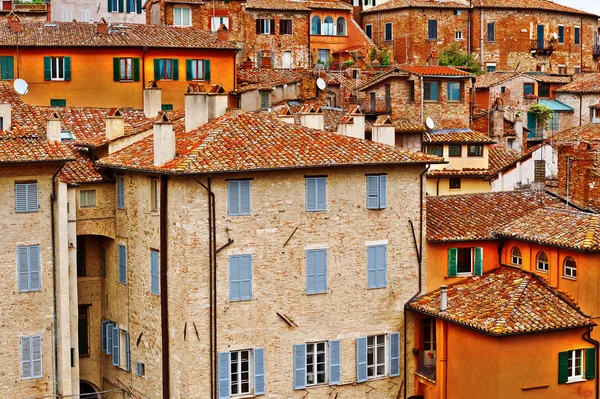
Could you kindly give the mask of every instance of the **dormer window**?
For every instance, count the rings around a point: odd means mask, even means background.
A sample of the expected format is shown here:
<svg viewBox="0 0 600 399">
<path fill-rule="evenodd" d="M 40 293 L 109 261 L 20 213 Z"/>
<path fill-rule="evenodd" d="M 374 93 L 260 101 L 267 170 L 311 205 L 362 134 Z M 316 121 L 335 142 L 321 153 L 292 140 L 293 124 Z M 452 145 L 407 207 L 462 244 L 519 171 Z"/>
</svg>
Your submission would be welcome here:
<svg viewBox="0 0 600 399">
<path fill-rule="evenodd" d="M 483 156 L 483 145 L 468 145 L 468 151 L 467 155 L 470 157 L 479 156 Z"/>
<path fill-rule="evenodd" d="M 191 20 L 191 11 L 189 7 L 183 7 L 177 6 L 175 7 L 174 8 L 174 18 L 173 25 L 178 26 L 190 26 L 192 25 Z"/>
</svg>

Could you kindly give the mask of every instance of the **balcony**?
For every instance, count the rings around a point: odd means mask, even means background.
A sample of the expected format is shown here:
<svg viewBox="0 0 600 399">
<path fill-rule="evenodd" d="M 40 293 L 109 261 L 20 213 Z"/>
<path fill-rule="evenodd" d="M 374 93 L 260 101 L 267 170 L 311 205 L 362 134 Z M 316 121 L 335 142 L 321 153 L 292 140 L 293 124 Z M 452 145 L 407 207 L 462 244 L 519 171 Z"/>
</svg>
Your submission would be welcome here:
<svg viewBox="0 0 600 399">
<path fill-rule="evenodd" d="M 544 128 L 535 128 L 528 133 L 527 137 L 527 141 L 540 141 L 544 140 Z"/>
<path fill-rule="evenodd" d="M 358 101 L 360 106 L 361 112 L 364 114 L 372 115 L 391 114 L 391 99 L 387 99 L 383 101 L 379 100 L 374 100 L 371 98 L 366 98 Z"/>
<path fill-rule="evenodd" d="M 594 58 L 595 57 L 599 57 L 600 55 L 600 45 L 594 45 L 592 49 Z"/>
<path fill-rule="evenodd" d="M 436 380 L 436 351 L 426 351 L 417 349 L 417 368 L 416 372 L 421 375 L 432 380 Z"/>
<path fill-rule="evenodd" d="M 532 55 L 551 55 L 555 48 L 555 40 L 549 40 L 535 39 L 531 40 L 530 51 Z"/>
</svg>

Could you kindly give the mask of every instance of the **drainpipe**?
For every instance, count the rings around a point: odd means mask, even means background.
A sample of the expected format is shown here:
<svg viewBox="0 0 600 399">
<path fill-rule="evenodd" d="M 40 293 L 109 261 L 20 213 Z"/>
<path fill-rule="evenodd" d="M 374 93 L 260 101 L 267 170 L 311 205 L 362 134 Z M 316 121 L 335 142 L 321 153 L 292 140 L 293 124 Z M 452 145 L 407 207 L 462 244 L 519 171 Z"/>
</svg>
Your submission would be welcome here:
<svg viewBox="0 0 600 399">
<path fill-rule="evenodd" d="M 480 7 L 480 62 L 483 67 L 484 64 L 484 18 L 483 7 Z"/>
<path fill-rule="evenodd" d="M 424 92 L 423 81 L 423 77 L 421 74 L 420 79 L 420 121 L 422 125 L 424 122 Z"/>
<path fill-rule="evenodd" d="M 142 49 L 143 53 L 142 51 L 141 70 L 141 76 L 142 96 L 142 103 L 143 105 L 144 95 L 144 91 L 146 82 L 145 73 L 145 58 L 147 50 L 147 46 L 143 46 Z"/>
<path fill-rule="evenodd" d="M 380 12 L 378 12 L 377 15 L 378 20 L 377 21 L 377 46 L 380 47 L 381 47 L 381 39 L 380 18 Z"/>
<path fill-rule="evenodd" d="M 597 375 L 600 363 L 600 359 L 598 354 L 600 347 L 600 343 L 596 340 L 591 338 L 591 333 L 594 327 L 589 325 L 587 331 L 583 334 L 582 338 L 586 341 L 591 343 L 595 346 L 596 352 L 596 364 L 595 366 Z M 595 398 L 598 399 L 600 398 L 600 382 L 598 376 L 596 376 L 595 381 Z"/>
<path fill-rule="evenodd" d="M 582 126 L 582 94 L 579 94 L 579 113 L 579 126 Z"/>
<path fill-rule="evenodd" d="M 53 274 L 52 273 L 53 289 L 53 301 L 54 343 L 54 353 L 55 387 L 55 394 L 58 395 L 58 388 L 59 384 L 58 379 L 58 344 L 57 321 L 57 294 L 56 271 L 56 258 L 55 225 L 55 219 L 54 204 L 56 197 L 55 178 L 62 168 L 59 168 L 53 176 L 51 180 L 52 184 L 52 192 L 50 198 L 51 224 L 52 254 Z"/>
<path fill-rule="evenodd" d="M 163 389 L 162 396 L 166 399 L 170 398 L 170 379 L 169 346 L 169 330 L 168 307 L 168 282 L 167 278 L 168 256 L 168 234 L 167 230 L 168 226 L 168 209 L 167 205 L 168 189 L 168 175 L 161 175 L 160 194 L 160 218 L 159 222 L 160 226 L 160 289 L 161 319 L 162 351 L 162 387 Z"/>
<path fill-rule="evenodd" d="M 473 13 L 473 9 L 472 0 L 469 1 L 468 21 L 467 26 L 468 24 L 468 34 L 467 38 L 468 42 L 467 46 L 468 54 L 472 54 L 472 33 Z"/>
<path fill-rule="evenodd" d="M 407 335 L 407 311 L 408 305 L 422 292 L 422 260 L 423 238 L 423 209 L 424 205 L 423 196 L 424 177 L 430 166 L 428 164 L 420 175 L 420 203 L 419 226 L 419 242 L 417 243 L 413 222 L 410 219 L 409 222 L 412 232 L 415 249 L 417 255 L 418 273 L 418 290 L 404 305 L 404 316 L 403 331 L 404 343 L 403 341 L 404 349 L 403 353 L 404 359 L 404 398 L 407 397 L 407 341 L 406 337 Z"/>
</svg>

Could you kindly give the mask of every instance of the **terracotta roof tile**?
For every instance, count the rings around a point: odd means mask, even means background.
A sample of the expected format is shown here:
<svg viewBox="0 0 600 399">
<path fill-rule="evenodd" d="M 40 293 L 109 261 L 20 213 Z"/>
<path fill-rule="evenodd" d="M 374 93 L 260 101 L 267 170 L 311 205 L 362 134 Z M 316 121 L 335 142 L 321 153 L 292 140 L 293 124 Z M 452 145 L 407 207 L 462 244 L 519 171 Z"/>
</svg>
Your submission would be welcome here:
<svg viewBox="0 0 600 399">
<path fill-rule="evenodd" d="M 339 1 L 304 1 L 303 4 L 305 4 L 308 8 L 313 9 L 318 9 L 339 10 L 347 10 L 351 12 L 352 8 L 349 4 Z"/>
<path fill-rule="evenodd" d="M 556 11 L 569 13 L 590 15 L 591 16 L 595 16 L 595 15 L 584 11 L 562 5 L 552 1 L 546 0 L 481 0 L 482 6 L 484 8 L 525 9 L 532 9 Z M 474 7 L 478 9 L 478 6 Z"/>
<path fill-rule="evenodd" d="M 506 72 L 496 71 L 487 73 L 477 76 L 475 84 L 475 89 L 480 89 L 489 88 L 497 85 L 501 83 L 509 80 L 521 74 L 520 72 Z"/>
<path fill-rule="evenodd" d="M 408 309 L 413 309 L 445 320 L 479 330 L 491 335 L 501 336 L 589 326 L 596 325 L 590 318 L 535 275 L 512 267 L 503 266 L 495 269 L 479 277 L 475 277 L 448 287 L 447 296 L 447 310 L 440 311 L 440 301 L 441 291 L 437 290 L 416 299 L 408 305 Z"/>
<path fill-rule="evenodd" d="M 573 76 L 573 80 L 569 83 L 554 90 L 555 93 L 569 93 L 592 94 L 600 94 L 600 73 L 583 73 L 581 74 L 577 74 Z"/>
<path fill-rule="evenodd" d="M 488 136 L 478 132 L 473 131 L 467 127 L 463 129 L 444 129 L 426 132 L 424 135 L 424 143 L 445 144 L 451 143 L 474 144 L 492 144 L 496 142 Z"/>
<path fill-rule="evenodd" d="M 471 74 L 456 68 L 448 66 L 401 66 L 400 69 L 415 74 L 419 75 L 438 76 L 462 76 L 467 77 L 471 76 Z"/>
<path fill-rule="evenodd" d="M 86 151 L 82 149 L 73 148 L 73 152 L 77 155 L 75 161 L 70 161 L 65 164 L 59 173 L 58 177 L 62 181 L 69 184 L 73 184 L 92 183 L 106 181 L 108 180 L 102 174 L 99 168 L 95 166 Z"/>
<path fill-rule="evenodd" d="M 245 5 L 246 9 L 276 10 L 306 11 L 308 12 L 311 10 L 304 3 L 299 1 L 279 0 L 248 0 Z"/>
<path fill-rule="evenodd" d="M 526 75 L 540 82 L 546 83 L 563 84 L 567 84 L 572 81 L 572 77 L 569 75 L 561 75 L 549 74 L 541 72 L 527 72 Z"/>
<path fill-rule="evenodd" d="M 440 8 L 461 9 L 465 9 L 469 8 L 468 3 L 466 4 L 459 1 L 445 1 L 441 2 L 433 0 L 391 0 L 389 1 L 364 11 L 362 13 L 367 13 L 376 12 L 406 8 Z"/>
<path fill-rule="evenodd" d="M 586 142 L 589 143 L 596 143 L 600 142 L 600 123 L 590 123 L 582 126 L 578 126 L 555 133 L 552 137 L 547 139 L 547 141 L 557 144 Z"/>
<path fill-rule="evenodd" d="M 57 161 L 63 162 L 75 159 L 75 155 L 69 147 L 61 143 L 57 143 L 49 142 L 44 136 L 32 134 L 21 134 L 13 132 L 4 131 L 0 131 L 0 163 L 50 162 Z"/>
<path fill-rule="evenodd" d="M 522 158 L 522 154 L 514 150 L 504 147 L 497 145 L 489 145 L 489 164 L 488 166 L 490 174 L 494 174 L 512 164 L 515 163 Z"/>
<path fill-rule="evenodd" d="M 271 86 L 292 83 L 300 81 L 301 79 L 300 73 L 292 69 L 237 69 L 237 80 L 238 84 L 246 83 L 251 84 L 266 84 Z"/>
</svg>

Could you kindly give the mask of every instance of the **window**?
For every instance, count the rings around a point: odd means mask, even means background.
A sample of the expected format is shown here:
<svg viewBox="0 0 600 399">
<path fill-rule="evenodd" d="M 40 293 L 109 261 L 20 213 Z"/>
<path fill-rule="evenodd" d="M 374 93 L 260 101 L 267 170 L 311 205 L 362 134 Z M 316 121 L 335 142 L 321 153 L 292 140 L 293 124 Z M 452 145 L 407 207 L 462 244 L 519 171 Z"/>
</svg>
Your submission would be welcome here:
<svg viewBox="0 0 600 399">
<path fill-rule="evenodd" d="M 524 86 L 524 90 L 523 92 L 525 96 L 530 95 L 534 95 L 534 84 L 532 83 L 525 83 Z"/>
<path fill-rule="evenodd" d="M 376 245 L 372 246 L 367 246 L 367 288 L 383 288 L 387 286 L 386 265 L 387 250 L 386 245 Z"/>
<path fill-rule="evenodd" d="M 520 250 L 518 247 L 514 246 L 512 249 L 511 254 L 511 263 L 512 265 L 521 266 L 522 264 L 522 255 Z"/>
<path fill-rule="evenodd" d="M 72 10 L 68 9 L 64 9 L 62 13 L 63 14 L 63 18 L 62 21 L 65 22 L 73 22 Z"/>
<path fill-rule="evenodd" d="M 371 39 L 373 39 L 372 28 L 372 24 L 367 24 L 365 27 L 365 34 Z"/>
<path fill-rule="evenodd" d="M 462 155 L 462 145 L 458 144 L 453 144 L 455 145 L 449 145 L 449 157 L 461 157 Z"/>
<path fill-rule="evenodd" d="M 546 83 L 539 83 L 538 86 L 538 97 L 550 97 L 550 85 Z"/>
<path fill-rule="evenodd" d="M 159 199 L 159 190 L 158 179 L 156 178 L 150 178 L 150 209 L 153 213 L 154 212 L 158 211 Z"/>
<path fill-rule="evenodd" d="M 260 103 L 261 109 L 268 109 L 270 106 L 270 92 L 265 90 L 261 90 L 259 91 L 260 99 Z"/>
<path fill-rule="evenodd" d="M 577 74 L 581 73 L 581 67 L 579 66 L 574 66 L 574 73 Z"/>
<path fill-rule="evenodd" d="M 536 261 L 536 268 L 538 271 L 547 272 L 549 268 L 548 265 L 548 258 L 544 251 L 538 253 Z"/>
<path fill-rule="evenodd" d="M 458 248 L 457 269 L 457 274 L 472 274 L 472 248 Z"/>
<path fill-rule="evenodd" d="M 44 77 L 46 81 L 67 81 L 71 80 L 71 61 L 70 57 L 54 57 L 44 56 Z"/>
<path fill-rule="evenodd" d="M 424 81 L 424 100 L 427 101 L 439 101 L 439 82 L 435 81 Z"/>
<path fill-rule="evenodd" d="M 568 360 L 567 373 L 568 381 L 578 381 L 583 379 L 583 352 L 582 348 L 577 350 L 572 350 L 568 351 Z"/>
<path fill-rule="evenodd" d="M 334 35 L 334 29 L 333 18 L 329 16 L 328 16 L 324 19 L 323 26 L 323 35 Z"/>
<path fill-rule="evenodd" d="M 159 284 L 160 280 L 159 275 L 159 252 L 155 250 L 150 250 L 150 260 L 151 266 L 150 271 L 151 289 L 151 293 L 156 295 L 160 295 L 160 288 Z"/>
<path fill-rule="evenodd" d="M 386 339 L 385 335 L 379 335 L 367 337 L 367 375 L 369 379 L 380 377 L 385 375 L 385 371 L 386 364 L 385 360 L 386 346 Z"/>
<path fill-rule="evenodd" d="M 314 35 L 320 35 L 321 33 L 321 20 L 319 16 L 313 16 L 313 18 L 311 20 L 311 34 Z"/>
<path fill-rule="evenodd" d="M 572 257 L 568 256 L 564 261 L 564 277 L 567 277 L 575 279 L 577 275 L 576 264 L 575 260 Z"/>
<path fill-rule="evenodd" d="M 318 63 L 327 66 L 329 66 L 330 56 L 330 49 L 318 49 Z"/>
<path fill-rule="evenodd" d="M 335 385 L 341 383 L 340 366 L 340 340 L 328 341 L 294 345 L 294 389 L 303 389 L 309 386 L 324 384 Z"/>
<path fill-rule="evenodd" d="M 428 318 L 430 317 L 422 319 L 423 344 L 423 350 L 428 351 L 436 351 L 436 322 L 435 318 Z"/>
<path fill-rule="evenodd" d="M 89 325 L 88 321 L 89 305 L 78 305 L 78 338 L 79 345 L 78 345 L 80 357 L 85 357 L 89 356 Z"/>
<path fill-rule="evenodd" d="M 178 59 L 154 59 L 154 80 L 167 79 L 178 80 Z"/>
<path fill-rule="evenodd" d="M 306 293 L 308 294 L 327 293 L 327 249 L 317 249 L 315 250 L 306 250 Z"/>
<path fill-rule="evenodd" d="M 488 72 L 492 72 L 496 71 L 497 68 L 497 64 L 495 63 L 486 63 L 486 71 Z"/>
<path fill-rule="evenodd" d="M 595 348 L 587 348 L 585 349 L 579 349 L 571 350 L 559 353 L 559 374 L 558 379 L 559 384 L 564 383 L 588 380 L 594 379 L 596 372 L 596 352 Z"/>
<path fill-rule="evenodd" d="M 390 21 L 389 23 L 385 23 L 385 31 L 384 40 L 387 41 L 392 41 L 393 39 L 393 25 Z"/>
<path fill-rule="evenodd" d="M 228 182 L 228 215 L 232 216 L 249 215 L 251 212 L 250 189 L 250 180 L 232 180 Z"/>
<path fill-rule="evenodd" d="M 562 25 L 558 25 L 558 34 L 557 32 L 558 39 L 558 43 L 560 44 L 564 44 L 564 26 Z"/>
<path fill-rule="evenodd" d="M 283 51 L 282 56 L 282 68 L 284 69 L 288 69 L 292 68 L 292 52 L 290 51 Z"/>
<path fill-rule="evenodd" d="M 409 90 L 408 96 L 409 102 L 414 102 L 415 100 L 415 92 L 414 83 L 410 81 L 407 82 L 408 86 L 408 92 Z"/>
<path fill-rule="evenodd" d="M 256 348 L 252 349 L 227 352 L 219 352 L 218 357 L 218 398 L 224 398 L 237 395 L 250 395 L 248 394 L 261 395 L 265 393 L 265 373 L 264 352 L 264 348 Z"/>
<path fill-rule="evenodd" d="M 338 17 L 336 23 L 337 31 L 337 35 L 339 36 L 343 36 L 347 35 L 346 28 L 346 22 L 345 18 L 341 17 Z"/>
<path fill-rule="evenodd" d="M 326 357 L 327 342 L 320 342 L 316 343 L 312 343 L 306 344 L 306 386 L 325 384 L 327 375 L 326 370 L 327 361 Z"/>
<path fill-rule="evenodd" d="M 227 16 L 214 16 L 212 17 L 211 18 L 211 31 L 216 32 L 219 28 L 222 25 L 226 25 L 224 26 L 228 29 L 230 28 L 229 21 L 229 17 Z"/>
<path fill-rule="evenodd" d="M 548 129 L 555 131 L 559 130 L 560 124 L 560 114 L 556 112 L 551 113 L 551 117 L 548 122 Z"/>
<path fill-rule="evenodd" d="M 11 56 L 0 56 L 0 79 L 5 80 L 10 80 L 14 79 L 14 58 Z"/>
<path fill-rule="evenodd" d="M 119 10 L 118 4 L 118 0 L 108 0 L 108 12 L 118 12 L 116 11 L 122 12 L 122 6 L 120 7 L 121 9 Z"/>
<path fill-rule="evenodd" d="M 230 357 L 231 361 L 230 365 L 231 371 L 231 395 L 246 394 L 250 393 L 250 350 L 243 350 L 241 351 L 235 351 L 230 353 Z"/>
<path fill-rule="evenodd" d="M 34 212 L 38 212 L 38 187 L 37 183 L 15 183 L 15 211 L 19 213 Z"/>
<path fill-rule="evenodd" d="M 76 256 L 77 276 L 79 277 L 86 276 L 86 236 L 82 235 L 78 235 L 76 239 Z"/>
<path fill-rule="evenodd" d="M 96 205 L 96 190 L 80 190 L 80 207 L 95 207 Z"/>
<path fill-rule="evenodd" d="M 252 255 L 248 254 L 244 255 L 235 255 L 229 256 L 229 289 L 230 293 L 229 296 L 231 301 L 250 300 L 252 299 Z"/>
<path fill-rule="evenodd" d="M 127 271 L 126 266 L 127 262 L 126 251 L 126 247 L 123 245 L 118 245 L 118 258 L 119 282 L 125 284 L 126 284 L 127 280 Z"/>
<path fill-rule="evenodd" d="M 461 10 L 456 9 L 456 10 L 453 11 L 453 14 L 457 16 L 460 15 L 461 15 Z"/>
<path fill-rule="evenodd" d="M 438 33 L 437 31 L 438 27 L 437 20 L 428 20 L 428 39 L 437 39 L 438 37 Z"/>
<path fill-rule="evenodd" d="M 292 34 L 292 20 L 286 19 L 281 19 L 280 22 L 280 34 L 284 35 L 285 34 L 290 35 L 288 34 Z"/>
<path fill-rule="evenodd" d="M 574 43 L 575 45 L 579 45 L 580 43 L 580 27 L 576 26 L 574 28 Z"/>
<path fill-rule="evenodd" d="M 448 277 L 466 276 L 470 275 L 481 276 L 482 274 L 483 249 L 479 247 L 473 248 L 448 248 Z"/>
<path fill-rule="evenodd" d="M 448 82 L 447 85 L 447 100 L 450 101 L 460 101 L 462 100 L 461 91 L 461 83 L 459 82 Z"/>
<path fill-rule="evenodd" d="M 274 19 L 257 19 L 256 22 L 256 34 L 274 34 L 274 23 L 275 23 Z"/>
<path fill-rule="evenodd" d="M 142 10 L 142 4 L 141 0 L 126 0 L 126 9 L 127 13 L 136 13 L 141 14 Z"/>
<path fill-rule="evenodd" d="M 387 175 L 367 175 L 367 209 L 382 209 L 386 208 Z"/>
<path fill-rule="evenodd" d="M 113 58 L 113 81 L 140 81 L 140 62 L 139 58 Z"/>
<path fill-rule="evenodd" d="M 326 177 L 308 177 L 305 179 L 306 189 L 306 211 L 326 211 Z"/>
<path fill-rule="evenodd" d="M 386 375 L 386 363 L 389 368 L 389 376 L 399 376 L 400 372 L 399 362 L 400 354 L 400 337 L 399 333 L 389 333 L 389 348 L 387 347 L 386 334 L 359 338 L 356 340 L 357 368 L 357 381 L 362 382 Z M 386 362 L 386 353 L 389 357 Z"/>
<path fill-rule="evenodd" d="M 463 32 L 461 31 L 455 31 L 455 40 L 463 40 Z"/>
<path fill-rule="evenodd" d="M 455 189 L 460 190 L 461 188 L 461 179 L 459 178 L 449 178 L 449 189 Z"/>
<path fill-rule="evenodd" d="M 427 149 L 426 150 L 428 154 L 442 157 L 443 155 L 443 146 L 439 145 L 427 145 Z"/>
<path fill-rule="evenodd" d="M 495 42 L 495 22 L 488 22 L 487 25 L 487 42 Z"/>
<path fill-rule="evenodd" d="M 475 156 L 483 156 L 483 145 L 468 145 L 468 151 L 467 155 L 470 157 Z"/>
<path fill-rule="evenodd" d="M 561 74 L 566 74 L 566 69 L 565 65 L 558 65 L 558 73 Z"/>
<path fill-rule="evenodd" d="M 107 354 L 111 354 L 112 360 L 112 365 L 118 367 L 122 368 L 128 371 L 130 370 L 130 345 L 129 334 L 127 331 L 123 330 L 116 325 L 116 323 L 109 322 L 106 326 L 107 332 L 106 331 L 107 342 L 106 347 L 107 349 Z M 108 352 L 109 346 L 110 348 L 110 352 Z"/>
<path fill-rule="evenodd" d="M 141 377 L 145 375 L 145 364 L 142 362 L 137 362 L 136 365 L 136 375 Z"/>
<path fill-rule="evenodd" d="M 164 111 L 172 111 L 173 109 L 173 104 L 161 104 L 161 110 Z"/>
<path fill-rule="evenodd" d="M 110 321 L 102 321 L 102 351 L 108 354 L 112 354 L 112 330 L 115 324 Z"/>
<path fill-rule="evenodd" d="M 40 254 L 40 245 L 34 245 L 32 246 L 21 246 L 17 247 L 18 280 L 18 291 L 22 292 L 41 291 Z"/>
<path fill-rule="evenodd" d="M 185 7 L 176 6 L 173 8 L 174 16 L 173 24 L 176 26 L 192 26 L 191 19 L 191 11 L 189 7 Z"/>
<path fill-rule="evenodd" d="M 66 107 L 66 99 L 50 99 L 50 107 Z"/>
<path fill-rule="evenodd" d="M 124 209 L 125 194 L 124 187 L 124 176 L 122 175 L 118 175 L 116 176 L 117 198 L 117 208 L 120 209 Z"/>
<path fill-rule="evenodd" d="M 41 335 L 36 335 L 34 336 L 27 336 L 21 337 L 21 347 L 20 351 L 21 365 L 21 379 L 26 380 L 24 379 L 42 378 L 42 339 Z"/>
</svg>

